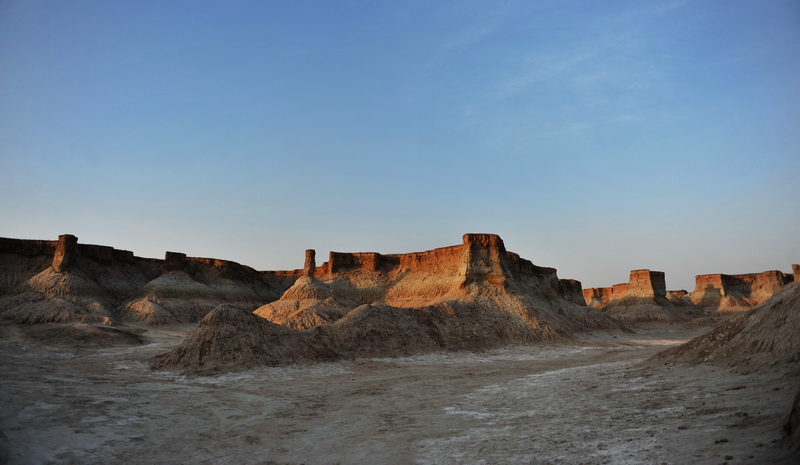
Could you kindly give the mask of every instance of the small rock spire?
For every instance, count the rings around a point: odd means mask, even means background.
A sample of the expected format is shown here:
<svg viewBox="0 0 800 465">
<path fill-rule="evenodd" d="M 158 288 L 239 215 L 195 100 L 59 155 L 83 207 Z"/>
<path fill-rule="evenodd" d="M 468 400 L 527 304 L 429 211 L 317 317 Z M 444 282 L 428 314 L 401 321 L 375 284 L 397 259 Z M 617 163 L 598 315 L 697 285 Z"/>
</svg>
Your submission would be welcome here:
<svg viewBox="0 0 800 465">
<path fill-rule="evenodd" d="M 305 251 L 305 257 L 304 270 L 303 275 L 313 277 L 316 268 L 315 259 L 315 249 L 309 249 Z"/>
</svg>

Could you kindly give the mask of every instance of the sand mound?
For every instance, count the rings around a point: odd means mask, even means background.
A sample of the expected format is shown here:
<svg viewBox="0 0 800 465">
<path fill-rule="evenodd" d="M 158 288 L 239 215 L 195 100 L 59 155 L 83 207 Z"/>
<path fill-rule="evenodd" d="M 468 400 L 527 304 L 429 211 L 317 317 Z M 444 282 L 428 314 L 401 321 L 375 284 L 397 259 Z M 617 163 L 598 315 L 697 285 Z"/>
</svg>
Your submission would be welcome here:
<svg viewBox="0 0 800 465">
<path fill-rule="evenodd" d="M 111 323 L 112 317 L 110 295 L 93 280 L 79 271 L 58 273 L 51 268 L 47 268 L 10 291 L 0 299 L 0 317 L 21 324 L 76 322 L 93 323 Z"/>
<path fill-rule="evenodd" d="M 711 331 L 682 345 L 657 354 L 651 360 L 656 362 L 709 363 L 742 367 L 772 366 L 780 364 L 796 369 L 800 364 L 800 283 L 794 283 L 784 287 L 768 300 L 748 311 L 724 320 Z"/>
<path fill-rule="evenodd" d="M 334 323 L 317 326 L 309 330 L 299 331 L 284 327 L 230 305 L 223 305 L 214 309 L 202 320 L 198 329 L 174 350 L 157 358 L 153 367 L 209 373 L 246 368 L 259 365 L 281 365 L 366 356 L 397 356 L 437 350 L 473 350 L 496 346 L 511 341 L 532 341 L 542 339 L 541 335 L 530 330 L 519 319 L 501 311 L 458 302 L 447 302 L 421 308 L 401 308 L 380 304 L 359 306 Z"/>
<path fill-rule="evenodd" d="M 211 373 L 262 365 L 279 365 L 329 359 L 336 357 L 324 343 L 318 343 L 308 332 L 292 330 L 272 323 L 249 312 L 228 304 L 224 304 L 215 308 L 202 319 L 197 330 L 172 351 L 156 358 L 153 364 L 153 368 L 163 368 L 189 370 L 202 373 Z"/>
<path fill-rule="evenodd" d="M 381 304 L 366 304 L 356 308 L 334 323 L 316 326 L 308 330 L 294 330 L 274 324 L 258 316 L 227 305 L 217 307 L 202 320 L 199 328 L 174 350 L 157 358 L 153 367 L 208 373 L 241 369 L 259 365 L 281 365 L 367 356 L 395 356 L 444 350 L 480 350 L 510 343 L 529 342 L 562 337 L 560 332 L 529 314 L 524 318 L 491 305 L 460 301 L 449 301 L 418 308 L 402 308 Z M 612 320 L 598 312 L 604 322 Z M 611 327 L 620 328 L 612 322 Z"/>
</svg>

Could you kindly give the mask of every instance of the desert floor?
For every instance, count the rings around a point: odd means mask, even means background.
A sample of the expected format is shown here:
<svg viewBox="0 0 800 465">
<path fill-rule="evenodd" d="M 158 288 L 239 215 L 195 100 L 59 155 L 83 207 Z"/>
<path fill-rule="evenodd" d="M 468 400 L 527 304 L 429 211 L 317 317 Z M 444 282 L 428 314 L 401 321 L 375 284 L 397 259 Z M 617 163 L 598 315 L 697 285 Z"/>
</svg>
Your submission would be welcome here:
<svg viewBox="0 0 800 465">
<path fill-rule="evenodd" d="M 271 367 L 212 377 L 197 377 L 174 372 L 153 372 L 145 360 L 176 345 L 185 332 L 148 330 L 146 345 L 91 349 L 44 345 L 31 339 L 18 327 L 0 324 L 0 463 L 33 463 L 358 464 L 362 463 L 427 464 L 669 463 L 682 464 L 791 463 L 781 443 L 781 427 L 800 382 L 797 377 L 766 373 L 737 374 L 719 367 L 645 367 L 640 362 L 657 351 L 700 334 L 704 329 L 685 330 L 672 327 L 641 329 L 631 335 L 594 333 L 578 343 L 513 347 L 481 353 L 451 353 L 285 367 Z"/>
</svg>

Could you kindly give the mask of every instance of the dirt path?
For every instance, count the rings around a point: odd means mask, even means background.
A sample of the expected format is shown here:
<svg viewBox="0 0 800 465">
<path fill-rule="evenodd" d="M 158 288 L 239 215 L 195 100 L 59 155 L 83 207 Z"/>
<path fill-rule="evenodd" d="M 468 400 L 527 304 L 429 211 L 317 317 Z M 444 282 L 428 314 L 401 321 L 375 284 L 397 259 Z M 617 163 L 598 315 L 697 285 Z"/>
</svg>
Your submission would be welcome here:
<svg viewBox="0 0 800 465">
<path fill-rule="evenodd" d="M 16 327 L 4 326 L 0 332 L 0 448 L 0 463 L 265 463 L 316 464 L 391 463 L 395 464 L 610 463 L 790 463 L 779 443 L 780 427 L 799 384 L 798 379 L 766 374 L 739 375 L 714 367 L 639 368 L 635 364 L 664 347 L 678 343 L 699 333 L 668 328 L 644 330 L 624 337 L 599 334 L 579 345 L 513 347 L 480 354 L 432 354 L 423 356 L 262 369 L 214 377 L 196 377 L 148 370 L 144 360 L 177 344 L 179 334 L 149 332 L 150 344 L 139 347 L 80 351 L 51 348 L 27 340 Z"/>
</svg>

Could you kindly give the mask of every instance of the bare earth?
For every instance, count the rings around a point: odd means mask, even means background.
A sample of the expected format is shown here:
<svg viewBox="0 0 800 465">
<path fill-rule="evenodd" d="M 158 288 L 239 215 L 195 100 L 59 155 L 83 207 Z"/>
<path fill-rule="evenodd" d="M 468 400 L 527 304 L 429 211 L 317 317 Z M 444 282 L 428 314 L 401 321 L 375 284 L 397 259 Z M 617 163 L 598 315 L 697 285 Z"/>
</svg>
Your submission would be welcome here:
<svg viewBox="0 0 800 465">
<path fill-rule="evenodd" d="M 46 346 L 27 338 L 19 327 L 1 324 L 0 339 L 0 463 L 20 464 L 35 463 L 206 463 L 329 464 L 342 463 L 440 464 L 657 463 L 682 464 L 793 463 L 780 441 L 782 425 L 800 383 L 796 376 L 765 373 L 740 374 L 712 366 L 648 367 L 638 364 L 653 353 L 701 334 L 709 328 L 685 330 L 672 327 L 639 329 L 635 335 L 596 333 L 577 344 L 518 346 L 481 353 L 453 353 L 260 369 L 206 378 L 148 369 L 147 359 L 175 347 L 188 332 L 148 330 L 146 345 L 95 349 L 74 349 Z"/>
</svg>

